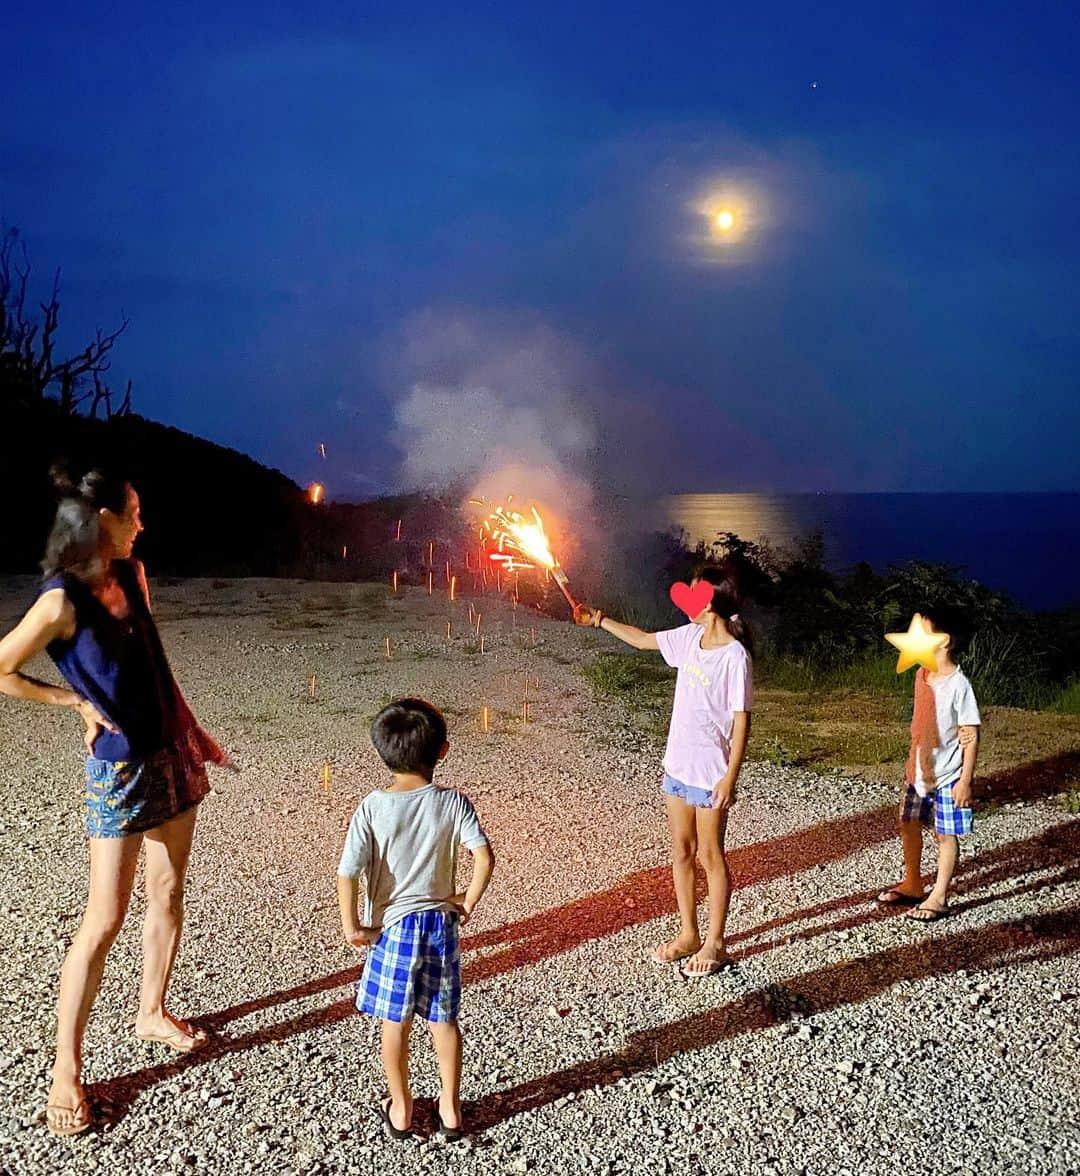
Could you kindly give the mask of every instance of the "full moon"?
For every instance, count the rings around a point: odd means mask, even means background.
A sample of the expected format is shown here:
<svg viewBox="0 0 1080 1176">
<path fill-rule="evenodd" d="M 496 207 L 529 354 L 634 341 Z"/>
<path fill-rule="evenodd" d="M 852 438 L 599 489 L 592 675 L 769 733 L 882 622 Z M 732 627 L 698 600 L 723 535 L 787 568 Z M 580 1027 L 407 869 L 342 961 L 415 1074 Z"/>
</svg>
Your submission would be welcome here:
<svg viewBox="0 0 1080 1176">
<path fill-rule="evenodd" d="M 717 227 L 723 231 L 729 231 L 734 225 L 734 215 L 730 210 L 724 209 L 717 214 L 715 222 Z"/>
</svg>

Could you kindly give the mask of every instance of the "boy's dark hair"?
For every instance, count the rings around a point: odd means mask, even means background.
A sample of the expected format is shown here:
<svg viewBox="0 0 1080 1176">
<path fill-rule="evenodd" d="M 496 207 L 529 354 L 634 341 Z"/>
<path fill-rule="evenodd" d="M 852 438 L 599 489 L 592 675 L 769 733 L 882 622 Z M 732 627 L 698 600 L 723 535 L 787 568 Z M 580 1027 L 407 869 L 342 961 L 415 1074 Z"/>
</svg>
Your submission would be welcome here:
<svg viewBox="0 0 1080 1176">
<path fill-rule="evenodd" d="M 963 655 L 969 648 L 973 637 L 973 627 L 966 613 L 958 607 L 950 605 L 930 605 L 921 612 L 924 620 L 929 621 L 936 631 L 949 634 L 950 639 L 947 647 L 950 657 L 954 661 Z"/>
<path fill-rule="evenodd" d="M 431 779 L 442 747 L 447 741 L 447 727 L 444 717 L 432 704 L 418 698 L 404 698 L 396 701 L 384 707 L 373 720 L 371 731 L 372 741 L 381 758 L 391 771 L 401 773 L 416 773 Z"/>
<path fill-rule="evenodd" d="M 749 624 L 741 612 L 747 602 L 741 592 L 735 570 L 729 564 L 701 564 L 693 570 L 692 579 L 706 581 L 714 586 L 714 594 L 708 606 L 711 611 L 724 618 L 732 636 L 742 644 L 750 656 L 754 656 L 754 636 Z"/>
</svg>

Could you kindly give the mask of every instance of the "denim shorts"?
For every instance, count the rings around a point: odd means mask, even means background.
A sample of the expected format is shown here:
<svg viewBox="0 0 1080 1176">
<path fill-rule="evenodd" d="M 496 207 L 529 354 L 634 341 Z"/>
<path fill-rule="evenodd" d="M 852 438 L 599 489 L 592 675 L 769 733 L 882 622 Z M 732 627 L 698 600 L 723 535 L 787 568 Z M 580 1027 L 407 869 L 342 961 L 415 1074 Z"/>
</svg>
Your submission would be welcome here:
<svg viewBox="0 0 1080 1176">
<path fill-rule="evenodd" d="M 665 773 L 662 786 L 662 792 L 667 795 L 675 797 L 682 800 L 691 807 L 706 808 L 712 808 L 712 790 L 704 789 L 686 785 Z"/>
</svg>

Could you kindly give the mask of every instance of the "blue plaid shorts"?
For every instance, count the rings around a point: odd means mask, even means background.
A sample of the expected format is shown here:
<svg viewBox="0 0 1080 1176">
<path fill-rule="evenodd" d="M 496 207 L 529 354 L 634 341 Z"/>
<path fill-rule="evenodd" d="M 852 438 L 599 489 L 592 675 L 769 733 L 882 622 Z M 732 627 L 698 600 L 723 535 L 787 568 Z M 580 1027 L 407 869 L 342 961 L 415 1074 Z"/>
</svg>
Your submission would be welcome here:
<svg viewBox="0 0 1080 1176">
<path fill-rule="evenodd" d="M 969 807 L 957 807 L 953 800 L 952 789 L 956 781 L 939 787 L 922 798 L 912 784 L 908 785 L 900 805 L 900 819 L 904 821 L 917 821 L 926 826 L 932 826 L 937 834 L 961 836 L 971 833 L 973 825 L 973 810 Z"/>
<path fill-rule="evenodd" d="M 409 914 L 386 929 L 368 953 L 358 989 L 356 1004 L 358 1010 L 392 1022 L 401 1022 L 418 1015 L 431 1022 L 455 1022 L 458 1018 L 461 986 L 460 977 L 459 921 L 456 913 L 432 910 Z"/>
</svg>

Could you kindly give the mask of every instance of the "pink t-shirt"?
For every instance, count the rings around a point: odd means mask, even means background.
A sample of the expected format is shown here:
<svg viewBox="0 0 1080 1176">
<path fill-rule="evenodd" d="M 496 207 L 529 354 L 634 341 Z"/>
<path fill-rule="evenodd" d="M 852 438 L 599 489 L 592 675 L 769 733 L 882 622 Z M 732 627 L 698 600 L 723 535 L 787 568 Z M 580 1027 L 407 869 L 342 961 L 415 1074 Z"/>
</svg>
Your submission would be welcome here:
<svg viewBox="0 0 1080 1176">
<path fill-rule="evenodd" d="M 675 629 L 655 633 L 659 649 L 667 663 L 678 670 L 672 715 L 663 766 L 666 773 L 686 786 L 712 790 L 726 773 L 729 761 L 734 712 L 752 709 L 752 663 L 746 648 L 736 640 L 716 649 L 702 649 L 700 644 L 704 628 L 692 623 Z"/>
</svg>

